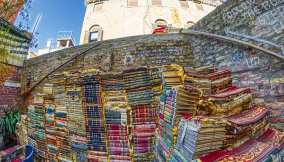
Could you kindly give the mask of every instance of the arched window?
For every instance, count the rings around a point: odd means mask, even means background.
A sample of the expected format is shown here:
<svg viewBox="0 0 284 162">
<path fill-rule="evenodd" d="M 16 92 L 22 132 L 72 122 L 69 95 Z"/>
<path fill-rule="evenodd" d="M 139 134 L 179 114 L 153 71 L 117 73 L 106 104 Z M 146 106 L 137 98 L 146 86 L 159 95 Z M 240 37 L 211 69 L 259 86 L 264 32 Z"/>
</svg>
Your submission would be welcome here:
<svg viewBox="0 0 284 162">
<path fill-rule="evenodd" d="M 162 33 L 166 33 L 167 31 L 168 24 L 166 20 L 161 19 L 157 19 L 153 25 L 153 32 L 151 33 L 155 34 Z"/>
<path fill-rule="evenodd" d="M 187 21 L 186 26 L 188 28 L 194 25 L 195 23 L 192 21 Z"/>
<path fill-rule="evenodd" d="M 102 32 L 103 32 L 101 27 L 98 25 L 93 25 L 89 30 L 89 42 L 100 41 L 102 40 Z"/>
<path fill-rule="evenodd" d="M 158 27 L 167 27 L 167 25 L 168 25 L 166 20 L 162 19 L 157 19 L 155 22 L 155 26 Z"/>
</svg>

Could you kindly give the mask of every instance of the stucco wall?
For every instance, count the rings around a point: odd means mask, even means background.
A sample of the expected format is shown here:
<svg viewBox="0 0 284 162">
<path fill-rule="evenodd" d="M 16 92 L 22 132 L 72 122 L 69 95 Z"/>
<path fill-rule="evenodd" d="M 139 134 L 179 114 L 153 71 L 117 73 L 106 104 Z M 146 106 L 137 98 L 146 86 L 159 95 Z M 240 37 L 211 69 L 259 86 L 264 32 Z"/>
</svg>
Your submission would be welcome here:
<svg viewBox="0 0 284 162">
<path fill-rule="evenodd" d="M 88 32 L 90 28 L 94 25 L 98 25 L 102 28 L 103 32 L 103 40 L 118 38 L 122 37 L 138 35 L 147 34 L 151 34 L 153 30 L 153 25 L 157 19 L 162 19 L 166 20 L 168 24 L 170 24 L 174 27 L 179 27 L 177 28 L 185 27 L 188 21 L 196 22 L 213 10 L 215 7 L 207 5 L 200 5 L 192 2 L 188 2 L 188 7 L 182 6 L 179 0 L 161 0 L 162 4 L 158 6 L 156 5 L 152 5 L 151 0 L 138 0 L 138 6 L 131 6 L 133 7 L 127 5 L 127 0 L 109 0 L 111 1 L 106 1 L 100 4 L 91 3 L 86 6 L 86 11 L 84 21 L 82 28 L 80 44 L 87 43 L 89 35 Z"/>
</svg>

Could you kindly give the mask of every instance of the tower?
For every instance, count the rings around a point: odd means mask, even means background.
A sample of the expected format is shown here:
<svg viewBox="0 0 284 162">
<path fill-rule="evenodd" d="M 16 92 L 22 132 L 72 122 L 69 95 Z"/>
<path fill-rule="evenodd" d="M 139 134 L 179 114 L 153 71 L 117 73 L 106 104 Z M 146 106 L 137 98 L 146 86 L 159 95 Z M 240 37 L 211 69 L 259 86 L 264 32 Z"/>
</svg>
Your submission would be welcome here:
<svg viewBox="0 0 284 162">
<path fill-rule="evenodd" d="M 38 55 L 40 55 L 52 52 L 66 48 L 74 47 L 75 45 L 76 44 L 74 38 L 73 40 L 73 36 L 72 31 L 59 31 L 57 37 L 56 42 L 51 39 L 48 39 L 47 42 L 46 47 L 42 48 L 41 47 L 38 51 Z"/>
<path fill-rule="evenodd" d="M 193 24 L 213 10 L 218 5 L 222 2 L 215 0 L 200 1 L 196 0 L 192 1 L 184 0 L 85 0 L 86 10 L 81 33 L 80 44 L 88 43 L 88 42 L 104 40 L 136 35 L 149 34 L 154 32 L 152 31 L 159 27 L 164 26 L 176 28 L 186 28 Z"/>
<path fill-rule="evenodd" d="M 57 48 L 61 48 L 59 49 L 73 47 L 75 43 L 75 42 L 72 35 L 73 35 L 72 32 L 73 31 L 60 31 L 59 33 L 58 31 L 57 44 Z"/>
</svg>

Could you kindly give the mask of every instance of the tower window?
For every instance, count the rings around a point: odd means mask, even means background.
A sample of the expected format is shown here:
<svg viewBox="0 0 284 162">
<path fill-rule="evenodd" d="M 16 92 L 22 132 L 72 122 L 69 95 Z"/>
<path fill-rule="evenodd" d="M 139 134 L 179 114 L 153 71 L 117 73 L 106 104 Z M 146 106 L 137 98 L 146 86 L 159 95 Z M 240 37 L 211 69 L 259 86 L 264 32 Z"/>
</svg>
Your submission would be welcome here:
<svg viewBox="0 0 284 162">
<path fill-rule="evenodd" d="M 127 0 L 127 6 L 130 7 L 138 7 L 138 0 Z"/>
<path fill-rule="evenodd" d="M 155 22 L 155 26 L 158 27 L 167 27 L 167 21 L 163 19 L 157 19 Z"/>
<path fill-rule="evenodd" d="M 162 1 L 160 0 L 152 0 L 152 5 L 155 6 L 162 6 Z"/>
<path fill-rule="evenodd" d="M 161 19 L 157 19 L 155 22 L 155 24 L 153 26 L 153 34 L 166 33 L 167 31 L 167 27 L 168 25 L 166 20 Z"/>
<path fill-rule="evenodd" d="M 98 35 L 99 35 L 98 31 L 94 31 L 96 32 L 90 32 L 90 35 L 89 42 L 98 41 Z"/>
<path fill-rule="evenodd" d="M 187 21 L 186 27 L 188 28 L 194 25 L 195 23 L 192 21 Z"/>
<path fill-rule="evenodd" d="M 89 33 L 89 42 L 101 41 L 102 39 L 102 32 L 103 32 L 101 27 L 98 25 L 94 25 L 90 28 Z"/>
</svg>

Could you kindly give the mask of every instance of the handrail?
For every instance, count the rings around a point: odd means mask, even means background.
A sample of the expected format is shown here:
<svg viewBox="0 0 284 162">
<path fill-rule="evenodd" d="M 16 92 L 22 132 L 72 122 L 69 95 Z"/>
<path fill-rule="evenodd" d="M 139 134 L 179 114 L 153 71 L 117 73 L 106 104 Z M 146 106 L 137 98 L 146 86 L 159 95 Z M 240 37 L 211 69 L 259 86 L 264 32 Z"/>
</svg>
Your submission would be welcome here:
<svg viewBox="0 0 284 162">
<path fill-rule="evenodd" d="M 210 37 L 224 41 L 228 41 L 229 42 L 238 44 L 256 49 L 261 51 L 272 56 L 281 60 L 284 61 L 284 56 L 281 55 L 270 50 L 264 48 L 257 45 L 233 38 L 221 35 L 205 32 L 187 29 L 180 29 L 179 32 L 180 34 L 195 35 L 199 35 L 203 36 Z M 21 96 L 25 96 L 26 95 L 30 92 L 38 85 L 42 82 L 50 75 L 62 67 L 68 64 L 75 59 L 76 59 L 81 56 L 86 54 L 89 51 L 95 48 L 96 48 L 102 44 L 102 42 L 100 42 L 98 43 L 84 51 L 75 55 L 71 58 L 62 64 L 57 67 L 53 70 L 47 74 L 37 82 L 30 88 L 26 91 L 22 93 L 21 92 Z"/>
<path fill-rule="evenodd" d="M 284 56 L 267 49 L 264 48 L 254 44 L 250 43 L 237 39 L 221 35 L 205 32 L 199 31 L 188 29 L 182 29 L 178 32 L 182 34 L 195 35 L 200 35 L 209 37 L 216 38 L 220 40 L 226 41 L 239 44 L 245 46 L 253 48 L 261 51 L 272 56 L 281 60 L 284 61 Z"/>
<path fill-rule="evenodd" d="M 98 43 L 93 46 L 92 46 L 84 51 L 77 54 L 72 57 L 62 64 L 61 64 L 47 74 L 43 77 L 30 88 L 26 91 L 22 93 L 21 92 L 21 96 L 25 96 L 30 93 L 33 89 L 46 79 L 46 78 L 52 74 L 56 71 L 63 67 L 63 66 L 67 65 L 72 61 L 78 58 L 79 57 L 84 55 L 91 50 L 98 47 L 103 43 L 100 42 Z"/>
</svg>

